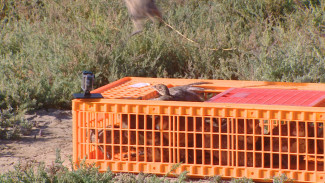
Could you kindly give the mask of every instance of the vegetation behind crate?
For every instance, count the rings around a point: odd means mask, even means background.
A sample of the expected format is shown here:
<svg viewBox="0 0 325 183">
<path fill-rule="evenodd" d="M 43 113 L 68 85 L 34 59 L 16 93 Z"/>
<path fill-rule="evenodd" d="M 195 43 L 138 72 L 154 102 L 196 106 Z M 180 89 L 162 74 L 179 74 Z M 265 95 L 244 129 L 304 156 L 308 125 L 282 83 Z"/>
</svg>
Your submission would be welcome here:
<svg viewBox="0 0 325 183">
<path fill-rule="evenodd" d="M 85 70 L 93 71 L 96 75 L 96 88 L 126 76 L 222 79 L 255 80 L 300 82 L 325 82 L 325 42 L 322 36 L 324 30 L 325 18 L 324 10 L 325 4 L 319 0 L 255 0 L 251 1 L 221 0 L 200 1 L 192 0 L 179 0 L 157 1 L 163 13 L 165 21 L 190 39 L 198 42 L 199 46 L 181 37 L 174 31 L 154 23 L 148 22 L 144 32 L 127 40 L 127 36 L 132 32 L 132 24 L 122 1 L 94 0 L 25 0 L 19 1 L 9 0 L 0 2 L 0 109 L 2 113 L 9 111 L 15 116 L 14 111 L 23 111 L 40 108 L 70 108 L 73 93 L 81 92 L 80 84 L 81 72 Z M 13 117 L 5 116 L 13 122 L 8 127 L 3 125 L 3 118 L 0 126 L 1 130 L 11 130 L 23 123 L 23 120 L 13 120 Z M 206 48 L 218 49 L 212 50 Z"/>
</svg>

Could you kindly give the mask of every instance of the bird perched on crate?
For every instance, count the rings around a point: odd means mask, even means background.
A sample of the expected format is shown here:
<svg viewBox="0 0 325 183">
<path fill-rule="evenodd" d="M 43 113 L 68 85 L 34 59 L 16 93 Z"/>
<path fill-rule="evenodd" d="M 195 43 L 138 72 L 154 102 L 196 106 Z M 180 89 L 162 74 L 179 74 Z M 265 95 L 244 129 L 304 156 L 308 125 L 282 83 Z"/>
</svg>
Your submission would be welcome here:
<svg viewBox="0 0 325 183">
<path fill-rule="evenodd" d="M 160 95 L 160 97 L 154 98 L 150 100 L 170 101 L 179 101 L 183 98 L 180 98 L 176 96 L 170 94 L 170 91 L 166 85 L 162 84 L 158 84 L 151 87 L 154 88 Z"/>
<path fill-rule="evenodd" d="M 204 88 L 196 87 L 192 86 L 195 85 L 209 84 L 209 82 L 195 82 L 197 83 L 193 83 L 186 85 L 178 86 L 170 88 L 163 84 L 158 84 L 153 86 L 153 87 L 161 96 L 157 98 L 152 99 L 152 100 L 171 101 L 185 101 L 202 102 L 204 101 L 200 95 L 195 92 L 196 91 L 204 91 Z"/>
</svg>

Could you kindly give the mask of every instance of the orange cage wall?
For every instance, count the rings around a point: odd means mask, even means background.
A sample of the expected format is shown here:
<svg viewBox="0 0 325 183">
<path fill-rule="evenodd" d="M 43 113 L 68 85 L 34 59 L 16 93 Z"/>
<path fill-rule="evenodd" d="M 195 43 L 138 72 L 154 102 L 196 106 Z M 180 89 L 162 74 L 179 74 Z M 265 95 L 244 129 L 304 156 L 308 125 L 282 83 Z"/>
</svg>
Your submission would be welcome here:
<svg viewBox="0 0 325 183">
<path fill-rule="evenodd" d="M 174 164 L 183 162 L 173 173 L 179 174 L 184 171 L 189 171 L 188 175 L 194 177 L 202 177 L 220 175 L 225 178 L 240 177 L 244 176 L 255 180 L 264 181 L 275 176 L 285 173 L 289 178 L 302 182 L 325 182 L 325 157 L 324 150 L 325 142 L 324 135 L 325 109 L 320 107 L 275 106 L 267 105 L 201 102 L 159 101 L 145 100 L 156 96 L 154 90 L 150 88 L 153 84 L 162 83 L 172 86 L 181 85 L 201 81 L 207 81 L 211 83 L 201 86 L 207 89 L 203 94 L 207 99 L 234 86 L 246 88 L 278 88 L 304 90 L 316 90 L 325 91 L 324 85 L 318 84 L 306 84 L 236 81 L 164 79 L 148 78 L 125 78 L 93 91 L 102 93 L 106 99 L 73 99 L 73 156 L 76 163 L 83 159 L 88 163 L 94 163 L 99 166 L 99 170 L 103 172 L 109 167 L 113 172 L 153 173 L 163 175 L 170 171 Z M 128 87 L 140 83 L 141 87 Z"/>
</svg>

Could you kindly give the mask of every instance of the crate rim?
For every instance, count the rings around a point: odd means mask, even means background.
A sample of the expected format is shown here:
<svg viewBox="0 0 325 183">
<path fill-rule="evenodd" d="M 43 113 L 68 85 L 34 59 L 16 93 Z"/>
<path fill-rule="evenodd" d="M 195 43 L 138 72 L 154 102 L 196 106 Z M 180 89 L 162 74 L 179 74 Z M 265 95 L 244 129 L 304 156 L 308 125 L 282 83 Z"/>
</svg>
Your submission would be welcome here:
<svg viewBox="0 0 325 183">
<path fill-rule="evenodd" d="M 104 104 L 112 104 L 127 105 L 125 104 L 132 105 L 145 105 L 149 106 L 180 107 L 184 107 L 215 108 L 225 108 L 232 109 L 230 108 L 245 109 L 270 110 L 285 111 L 308 112 L 325 112 L 325 107 L 320 107 L 300 106 L 296 106 L 274 105 L 252 104 L 225 103 L 200 102 L 195 102 L 173 101 L 160 101 L 146 100 L 124 99 L 73 99 L 73 103 Z"/>
</svg>

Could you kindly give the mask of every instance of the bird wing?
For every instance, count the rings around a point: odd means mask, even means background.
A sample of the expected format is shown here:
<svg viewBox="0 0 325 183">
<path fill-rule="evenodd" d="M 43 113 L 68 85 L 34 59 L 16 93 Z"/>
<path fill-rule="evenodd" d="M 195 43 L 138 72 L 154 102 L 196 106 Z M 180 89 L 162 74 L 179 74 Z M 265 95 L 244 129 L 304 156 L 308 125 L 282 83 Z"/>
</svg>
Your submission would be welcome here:
<svg viewBox="0 0 325 183">
<path fill-rule="evenodd" d="M 192 83 L 187 85 L 177 86 L 170 88 L 169 87 L 169 91 L 171 95 L 175 95 L 180 91 L 204 91 L 205 89 L 201 87 L 195 87 L 194 85 L 210 84 L 210 82 L 194 82 L 196 83 Z"/>
</svg>

